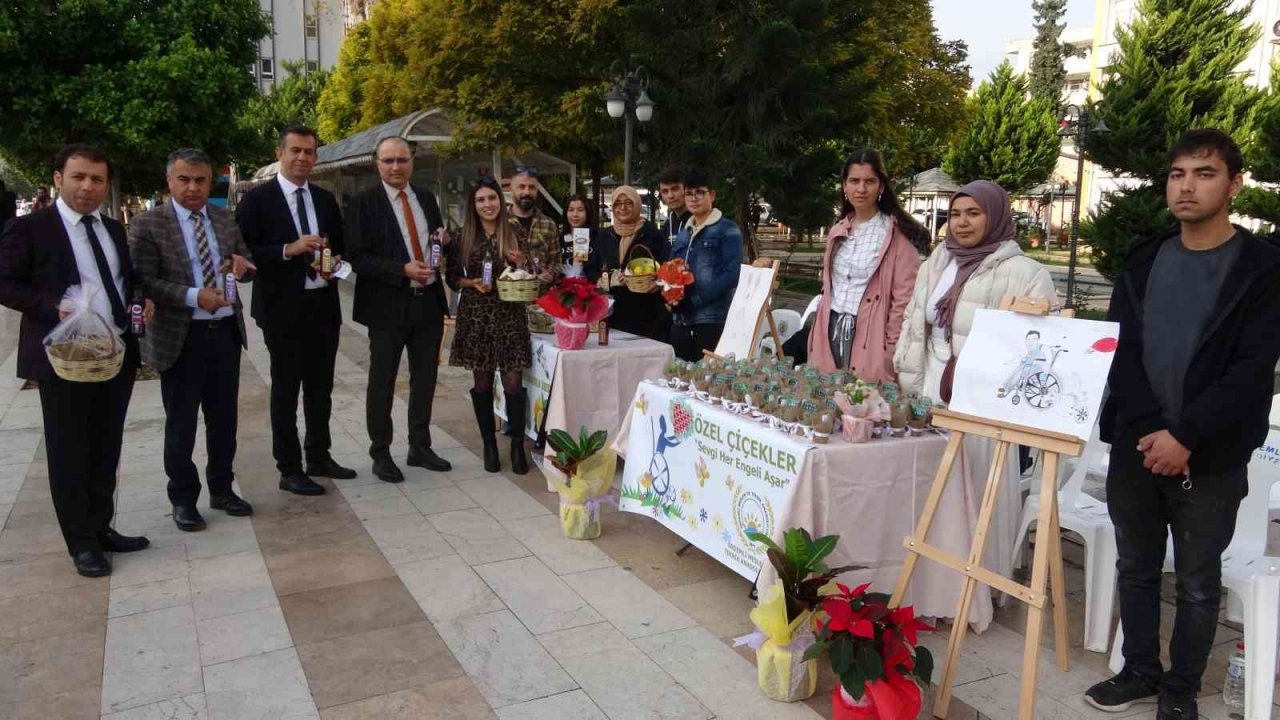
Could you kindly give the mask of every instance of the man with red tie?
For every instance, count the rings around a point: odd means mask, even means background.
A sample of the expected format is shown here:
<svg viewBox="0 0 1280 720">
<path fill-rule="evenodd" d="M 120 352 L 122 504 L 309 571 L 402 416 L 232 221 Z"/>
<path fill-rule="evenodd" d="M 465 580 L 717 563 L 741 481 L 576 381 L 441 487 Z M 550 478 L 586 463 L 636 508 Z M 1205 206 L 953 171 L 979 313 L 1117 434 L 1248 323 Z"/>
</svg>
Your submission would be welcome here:
<svg viewBox="0 0 1280 720">
<path fill-rule="evenodd" d="M 367 326 L 371 354 L 366 404 L 367 421 L 374 474 L 383 481 L 397 483 L 405 478 L 389 452 L 394 432 L 391 413 L 401 354 L 408 348 L 410 376 L 407 464 L 439 472 L 451 470 L 450 464 L 432 451 L 429 431 L 444 319 L 448 312 L 439 266 L 447 238 L 436 199 L 429 190 L 409 184 L 413 173 L 413 149 L 409 143 L 396 135 L 380 139 L 374 154 L 381 183 L 355 197 L 347 216 L 346 238 L 350 261 L 357 274 L 353 319 Z"/>
</svg>

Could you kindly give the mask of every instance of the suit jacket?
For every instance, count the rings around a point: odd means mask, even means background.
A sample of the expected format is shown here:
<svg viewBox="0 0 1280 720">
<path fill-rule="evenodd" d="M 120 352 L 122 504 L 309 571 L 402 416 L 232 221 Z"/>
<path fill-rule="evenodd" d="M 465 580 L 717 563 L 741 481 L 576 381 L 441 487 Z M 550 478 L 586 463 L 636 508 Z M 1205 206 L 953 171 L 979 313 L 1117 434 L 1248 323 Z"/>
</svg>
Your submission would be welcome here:
<svg viewBox="0 0 1280 720">
<path fill-rule="evenodd" d="M 251 315 L 266 333 L 290 334 L 298 331 L 308 266 L 311 261 L 309 253 L 284 259 L 283 246 L 298 239 L 299 234 L 283 190 L 275 178 L 243 194 L 234 214 L 242 236 L 252 254 L 252 260 L 258 269 L 257 280 L 251 303 Z M 346 256 L 341 211 L 332 194 L 314 184 L 310 184 L 310 195 L 314 204 L 318 227 L 312 229 L 314 234 L 327 235 L 333 254 Z M 331 279 L 325 291 L 328 297 L 321 323 L 338 327 L 342 322 L 336 279 Z"/>
<path fill-rule="evenodd" d="M 155 314 L 141 345 L 144 360 L 157 371 L 163 372 L 172 367 L 182 352 L 194 311 L 185 305 L 188 289 L 202 285 L 194 277 L 190 257 L 183 238 L 180 217 L 170 201 L 166 201 L 153 209 L 134 218 L 129 228 L 129 243 L 138 281 L 155 304 Z M 206 209 L 220 254 L 224 259 L 236 253 L 248 258 L 250 253 L 230 212 L 220 207 L 208 205 Z M 247 348 L 247 339 L 240 300 L 237 295 L 234 316 L 241 335 L 242 345 Z M 249 282 L 253 277 L 247 276 L 244 281 Z"/>
<path fill-rule="evenodd" d="M 346 239 L 349 259 L 357 275 L 352 319 L 370 328 L 391 329 L 402 325 L 410 295 L 406 291 L 410 284 L 403 272 L 403 267 L 411 258 L 392 205 L 382 183 L 354 197 L 347 214 Z M 427 221 L 427 228 L 418 228 L 419 232 L 428 235 L 443 226 L 440 210 L 433 194 L 424 188 L 412 186 Z M 437 273 L 436 280 L 428 289 L 437 294 L 440 308 L 447 310 L 448 306 L 443 287 L 443 273 Z M 443 323 L 443 312 L 437 322 Z"/>
<path fill-rule="evenodd" d="M 39 382 L 56 376 L 44 350 L 43 339 L 59 322 L 58 306 L 67 288 L 81 282 L 70 240 L 56 205 L 52 205 L 9 222 L 0 241 L 0 304 L 22 313 L 17 370 L 18 377 Z M 133 270 L 123 227 L 113 219 L 102 216 L 102 224 L 116 249 L 125 283 L 125 295 L 122 299 L 127 303 L 132 294 Z M 138 365 L 137 340 L 132 334 L 125 333 L 126 355 L 125 362 L 130 368 Z"/>
</svg>

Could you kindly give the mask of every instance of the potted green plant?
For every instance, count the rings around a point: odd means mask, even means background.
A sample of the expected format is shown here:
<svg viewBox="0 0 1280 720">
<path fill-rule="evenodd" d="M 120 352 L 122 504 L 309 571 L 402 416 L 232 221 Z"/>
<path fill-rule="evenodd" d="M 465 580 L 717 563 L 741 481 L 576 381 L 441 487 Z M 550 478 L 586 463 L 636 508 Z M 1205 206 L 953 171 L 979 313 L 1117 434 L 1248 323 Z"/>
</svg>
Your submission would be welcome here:
<svg viewBox="0 0 1280 720">
<path fill-rule="evenodd" d="M 758 631 L 739 639 L 737 643 L 749 645 L 757 651 L 758 684 L 769 698 L 791 703 L 810 697 L 816 690 L 817 669 L 816 660 L 804 657 L 804 653 L 816 640 L 813 625 L 813 612 L 823 598 L 823 589 L 840 573 L 859 568 L 855 566 L 831 568 L 824 561 L 835 550 L 839 537 L 834 535 L 813 539 L 805 528 L 795 528 L 784 531 L 782 545 L 754 530 L 747 530 L 747 537 L 766 546 L 768 559 L 778 573 L 778 580 L 765 590 L 750 616 Z"/>
<path fill-rule="evenodd" d="M 547 472 L 544 464 L 544 473 L 560 496 L 560 519 L 564 536 L 574 539 L 594 539 L 601 535 L 600 505 L 609 499 L 616 466 L 616 454 L 611 450 L 605 450 L 608 438 L 605 431 L 589 432 L 584 426 L 576 439 L 563 429 L 553 429 L 548 433 L 547 442 L 556 454 L 548 459 L 554 470 Z"/>
</svg>

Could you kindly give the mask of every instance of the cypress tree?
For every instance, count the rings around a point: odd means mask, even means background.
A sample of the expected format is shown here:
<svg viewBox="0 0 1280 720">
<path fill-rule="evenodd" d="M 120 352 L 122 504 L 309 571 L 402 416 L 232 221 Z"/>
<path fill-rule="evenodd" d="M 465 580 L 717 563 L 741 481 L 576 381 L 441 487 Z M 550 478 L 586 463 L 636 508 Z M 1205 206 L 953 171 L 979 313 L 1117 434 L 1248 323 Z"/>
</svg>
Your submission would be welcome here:
<svg viewBox="0 0 1280 720">
<path fill-rule="evenodd" d="M 1234 72 L 1259 38 L 1258 27 L 1246 24 L 1252 4 L 1238 5 L 1231 0 L 1142 0 L 1132 25 L 1117 32 L 1120 54 L 1099 88 L 1100 100 L 1090 105 L 1094 119 L 1105 121 L 1110 132 L 1090 134 L 1085 149 L 1086 157 L 1118 177 L 1132 180 L 1130 187 L 1108 197 L 1089 223 L 1082 223 L 1081 235 L 1091 242 L 1096 268 L 1104 275 L 1113 279 L 1128 248 L 1134 240 L 1170 229 L 1174 223 L 1163 202 L 1168 147 L 1186 130 L 1199 127 L 1217 127 L 1242 140 L 1251 109 L 1260 94 Z"/>
<path fill-rule="evenodd" d="M 1036 15 L 1034 23 L 1036 34 L 1029 75 L 1029 90 L 1032 95 L 1050 101 L 1056 109 L 1060 106 L 1062 98 L 1062 83 L 1065 76 L 1064 61 L 1071 53 L 1060 41 L 1061 34 L 1065 27 L 1065 23 L 1060 22 L 1066 11 L 1066 0 L 1033 0 L 1032 8 Z"/>
<path fill-rule="evenodd" d="M 1026 79 L 1015 75 L 1007 62 L 1000 65 L 966 102 L 966 126 L 961 137 L 949 150 L 942 167 L 956 182 L 963 183 L 978 179 L 986 179 L 999 185 L 1012 194 L 1027 190 L 1049 178 L 1055 166 L 1060 144 L 1052 103 L 1044 98 L 1028 97 Z"/>
</svg>

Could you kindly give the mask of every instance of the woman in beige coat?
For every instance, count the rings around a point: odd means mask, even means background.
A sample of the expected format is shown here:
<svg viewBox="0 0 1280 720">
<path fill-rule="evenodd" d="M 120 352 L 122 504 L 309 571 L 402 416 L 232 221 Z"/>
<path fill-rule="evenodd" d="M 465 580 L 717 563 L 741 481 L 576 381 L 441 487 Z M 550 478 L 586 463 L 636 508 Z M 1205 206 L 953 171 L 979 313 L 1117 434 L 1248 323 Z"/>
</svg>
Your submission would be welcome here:
<svg viewBox="0 0 1280 720">
<path fill-rule="evenodd" d="M 968 183 L 952 197 L 946 242 L 938 246 L 920 269 L 906 314 L 893 361 L 903 389 L 942 402 L 950 401 L 952 373 L 978 309 L 997 307 L 1005 294 L 1046 300 L 1055 311 L 1060 303 L 1050 274 L 1040 263 L 1025 256 L 1016 242 L 1008 194 L 996 184 L 981 180 Z"/>
</svg>

